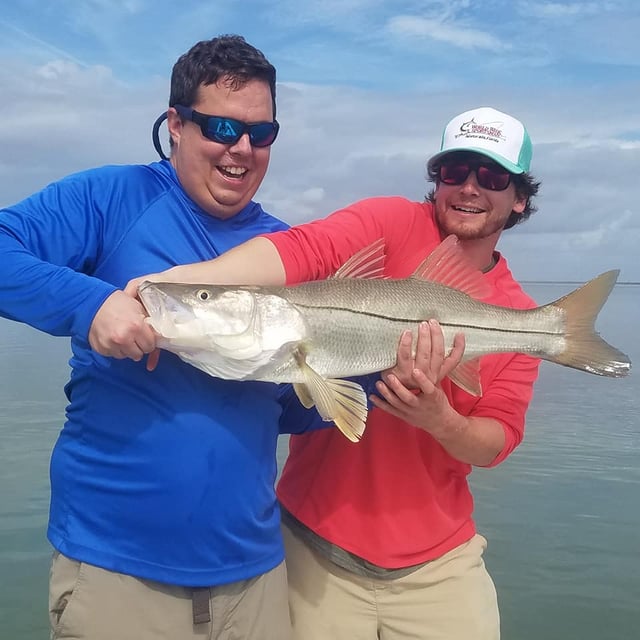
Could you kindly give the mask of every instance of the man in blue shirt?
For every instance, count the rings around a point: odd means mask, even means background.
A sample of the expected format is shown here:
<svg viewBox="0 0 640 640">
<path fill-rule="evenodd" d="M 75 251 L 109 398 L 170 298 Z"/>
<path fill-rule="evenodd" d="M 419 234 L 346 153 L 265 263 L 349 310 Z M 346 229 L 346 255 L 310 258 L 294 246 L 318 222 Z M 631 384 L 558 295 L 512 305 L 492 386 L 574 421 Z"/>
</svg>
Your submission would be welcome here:
<svg viewBox="0 0 640 640">
<path fill-rule="evenodd" d="M 53 452 L 51 462 L 51 501 L 48 537 L 55 549 L 50 590 L 52 638 L 147 640 L 206 637 L 287 640 L 290 631 L 279 511 L 274 492 L 276 442 L 281 425 L 299 432 L 318 420 L 314 411 L 303 410 L 289 386 L 215 379 L 166 352 L 151 373 L 141 359 L 156 343 L 140 303 L 121 291 L 129 280 L 141 274 L 162 271 L 174 265 L 209 259 L 256 235 L 287 227 L 252 200 L 267 171 L 271 145 L 276 138 L 275 70 L 262 53 L 237 36 L 224 36 L 195 44 L 173 67 L 167 123 L 171 139 L 171 159 L 143 166 L 108 166 L 68 176 L 0 213 L 0 315 L 72 340 L 71 377 L 65 389 L 68 399 L 67 418 Z"/>
</svg>

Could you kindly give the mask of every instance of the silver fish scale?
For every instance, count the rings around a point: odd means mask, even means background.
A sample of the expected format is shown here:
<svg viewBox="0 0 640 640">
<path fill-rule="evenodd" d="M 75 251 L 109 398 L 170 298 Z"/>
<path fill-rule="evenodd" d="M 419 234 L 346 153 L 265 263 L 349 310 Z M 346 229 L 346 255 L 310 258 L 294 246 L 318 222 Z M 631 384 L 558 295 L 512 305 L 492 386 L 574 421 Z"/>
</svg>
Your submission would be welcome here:
<svg viewBox="0 0 640 640">
<path fill-rule="evenodd" d="M 268 288 L 268 292 L 290 301 L 303 318 L 307 329 L 307 336 L 300 348 L 306 353 L 307 363 L 319 374 L 328 377 L 344 377 L 384 370 L 395 364 L 397 344 L 402 331 L 409 329 L 416 333 L 417 323 L 434 317 L 441 323 L 448 349 L 452 345 L 455 334 L 463 330 L 466 338 L 465 360 L 495 351 L 519 351 L 534 355 L 560 353 L 564 348 L 565 341 L 562 332 L 564 321 L 560 309 L 541 307 L 534 310 L 513 310 L 478 302 L 460 291 L 441 285 L 416 279 L 402 280 L 344 280 L 310 282 L 290 288 Z M 260 371 L 260 380 L 300 382 L 304 379 L 293 357 L 273 368 L 266 367 Z"/>
<path fill-rule="evenodd" d="M 562 334 L 565 328 L 564 316 L 560 309 L 547 306 L 539 307 L 534 310 L 520 310 L 491 305 L 476 300 L 458 290 L 436 283 L 415 278 L 399 280 L 350 279 L 308 282 L 295 287 L 272 289 L 273 293 L 285 298 L 300 308 L 314 309 L 341 308 L 369 316 L 373 315 L 396 320 L 400 319 L 415 323 L 434 317 L 443 325 L 455 326 L 458 330 L 463 327 L 477 327 L 483 329 L 492 329 L 504 332 L 524 332 Z"/>
</svg>

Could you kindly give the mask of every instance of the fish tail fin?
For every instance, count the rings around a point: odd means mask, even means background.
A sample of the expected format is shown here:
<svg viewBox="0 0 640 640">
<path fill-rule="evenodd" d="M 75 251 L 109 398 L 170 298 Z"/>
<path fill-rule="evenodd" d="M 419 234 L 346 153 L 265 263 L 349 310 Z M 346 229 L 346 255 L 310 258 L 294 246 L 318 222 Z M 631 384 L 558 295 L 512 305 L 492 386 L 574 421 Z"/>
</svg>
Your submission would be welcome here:
<svg viewBox="0 0 640 640">
<path fill-rule="evenodd" d="M 551 358 L 554 362 L 599 375 L 614 377 L 622 377 L 629 373 L 631 365 L 629 357 L 602 339 L 595 330 L 595 322 L 598 314 L 611 293 L 619 274 L 619 270 L 613 270 L 601 274 L 569 294 L 549 305 L 563 309 L 565 313 L 566 323 L 566 348 L 562 353 Z"/>
<path fill-rule="evenodd" d="M 347 380 L 333 379 L 325 379 L 309 366 L 303 353 L 297 351 L 294 356 L 305 378 L 305 383 L 294 383 L 294 389 L 303 406 L 310 408 L 314 406 L 324 421 L 333 421 L 341 432 L 352 442 L 358 442 L 364 433 L 368 411 L 366 393 L 359 384 Z"/>
</svg>

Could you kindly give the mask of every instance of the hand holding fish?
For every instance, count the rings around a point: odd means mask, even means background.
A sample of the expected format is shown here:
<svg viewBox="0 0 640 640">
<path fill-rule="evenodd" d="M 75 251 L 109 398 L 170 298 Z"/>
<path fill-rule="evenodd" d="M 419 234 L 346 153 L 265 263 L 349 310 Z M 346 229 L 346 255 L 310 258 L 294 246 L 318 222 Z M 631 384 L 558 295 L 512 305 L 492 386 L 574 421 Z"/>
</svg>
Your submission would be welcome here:
<svg viewBox="0 0 640 640">
<path fill-rule="evenodd" d="M 445 394 L 440 387 L 436 384 L 420 369 L 413 369 L 413 380 L 417 388 L 418 393 L 404 385 L 393 375 L 389 376 L 387 382 L 377 382 L 376 387 L 382 398 L 372 395 L 371 400 L 375 406 L 414 426 L 431 433 L 433 429 L 439 430 L 448 413 L 453 411 Z"/>
<path fill-rule="evenodd" d="M 438 383 L 460 364 L 464 351 L 465 343 L 463 333 L 457 333 L 454 338 L 451 352 L 445 356 L 445 340 L 443 332 L 437 320 L 431 319 L 420 323 L 418 329 L 418 335 L 415 347 L 415 356 L 413 352 L 413 333 L 409 330 L 402 332 L 399 343 L 396 363 L 394 367 L 381 373 L 384 382 L 388 382 L 389 376 L 394 375 L 406 388 L 416 388 L 417 384 L 413 374 L 415 369 L 421 370 L 434 384 Z"/>
<path fill-rule="evenodd" d="M 156 348 L 156 335 L 151 326 L 145 321 L 146 313 L 144 308 L 140 302 L 122 291 L 116 291 L 109 296 L 98 310 L 92 322 L 89 333 L 89 342 L 93 350 L 102 355 L 119 359 L 128 358 L 138 361 L 142 359 L 145 354 L 153 352 Z"/>
<path fill-rule="evenodd" d="M 466 417 L 458 413 L 451 405 L 446 395 L 439 384 L 435 384 L 422 369 L 414 368 L 412 375 L 413 384 L 417 386 L 417 393 L 403 385 L 395 375 L 389 375 L 386 383 L 378 382 L 377 388 L 382 397 L 371 396 L 372 404 L 403 421 L 427 432 L 453 457 L 468 464 L 479 466 L 486 466 L 492 462 L 504 446 L 504 430 L 501 424 L 495 419 L 483 417 Z M 446 368 L 444 362 L 438 378 L 444 377 Z"/>
<path fill-rule="evenodd" d="M 371 400 L 375 406 L 415 426 L 430 431 L 430 427 L 441 423 L 446 412 L 452 410 L 446 397 L 439 386 L 440 381 L 450 373 L 461 362 L 464 352 L 464 335 L 460 333 L 456 334 L 450 355 L 445 355 L 444 333 L 436 320 L 420 323 L 414 357 L 412 353 L 412 336 L 410 331 L 403 332 L 398 350 L 397 363 L 395 367 L 382 373 L 382 380 L 375 385 L 382 398 L 371 395 Z"/>
</svg>

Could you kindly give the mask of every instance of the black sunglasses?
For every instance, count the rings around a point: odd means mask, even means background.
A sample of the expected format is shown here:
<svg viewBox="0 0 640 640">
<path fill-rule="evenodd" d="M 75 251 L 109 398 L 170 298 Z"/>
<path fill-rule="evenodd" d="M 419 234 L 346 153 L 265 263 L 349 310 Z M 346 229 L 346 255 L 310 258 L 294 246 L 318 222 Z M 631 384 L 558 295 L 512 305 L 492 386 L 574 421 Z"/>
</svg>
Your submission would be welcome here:
<svg viewBox="0 0 640 640">
<path fill-rule="evenodd" d="M 173 105 L 177 112 L 181 117 L 191 121 L 199 126 L 205 138 L 226 145 L 236 144 L 244 134 L 248 133 L 251 145 L 255 147 L 267 147 L 273 144 L 278 134 L 280 124 L 275 120 L 271 122 L 261 122 L 250 124 L 231 118 L 200 113 L 191 108 L 180 105 Z"/>
<path fill-rule="evenodd" d="M 461 185 L 465 182 L 472 171 L 474 172 L 479 186 L 485 189 L 495 191 L 502 191 L 506 189 L 511 182 L 512 176 L 510 172 L 496 164 L 479 162 L 471 162 L 467 160 L 443 162 L 439 167 L 438 172 L 438 177 L 441 182 L 448 185 Z"/>
</svg>

